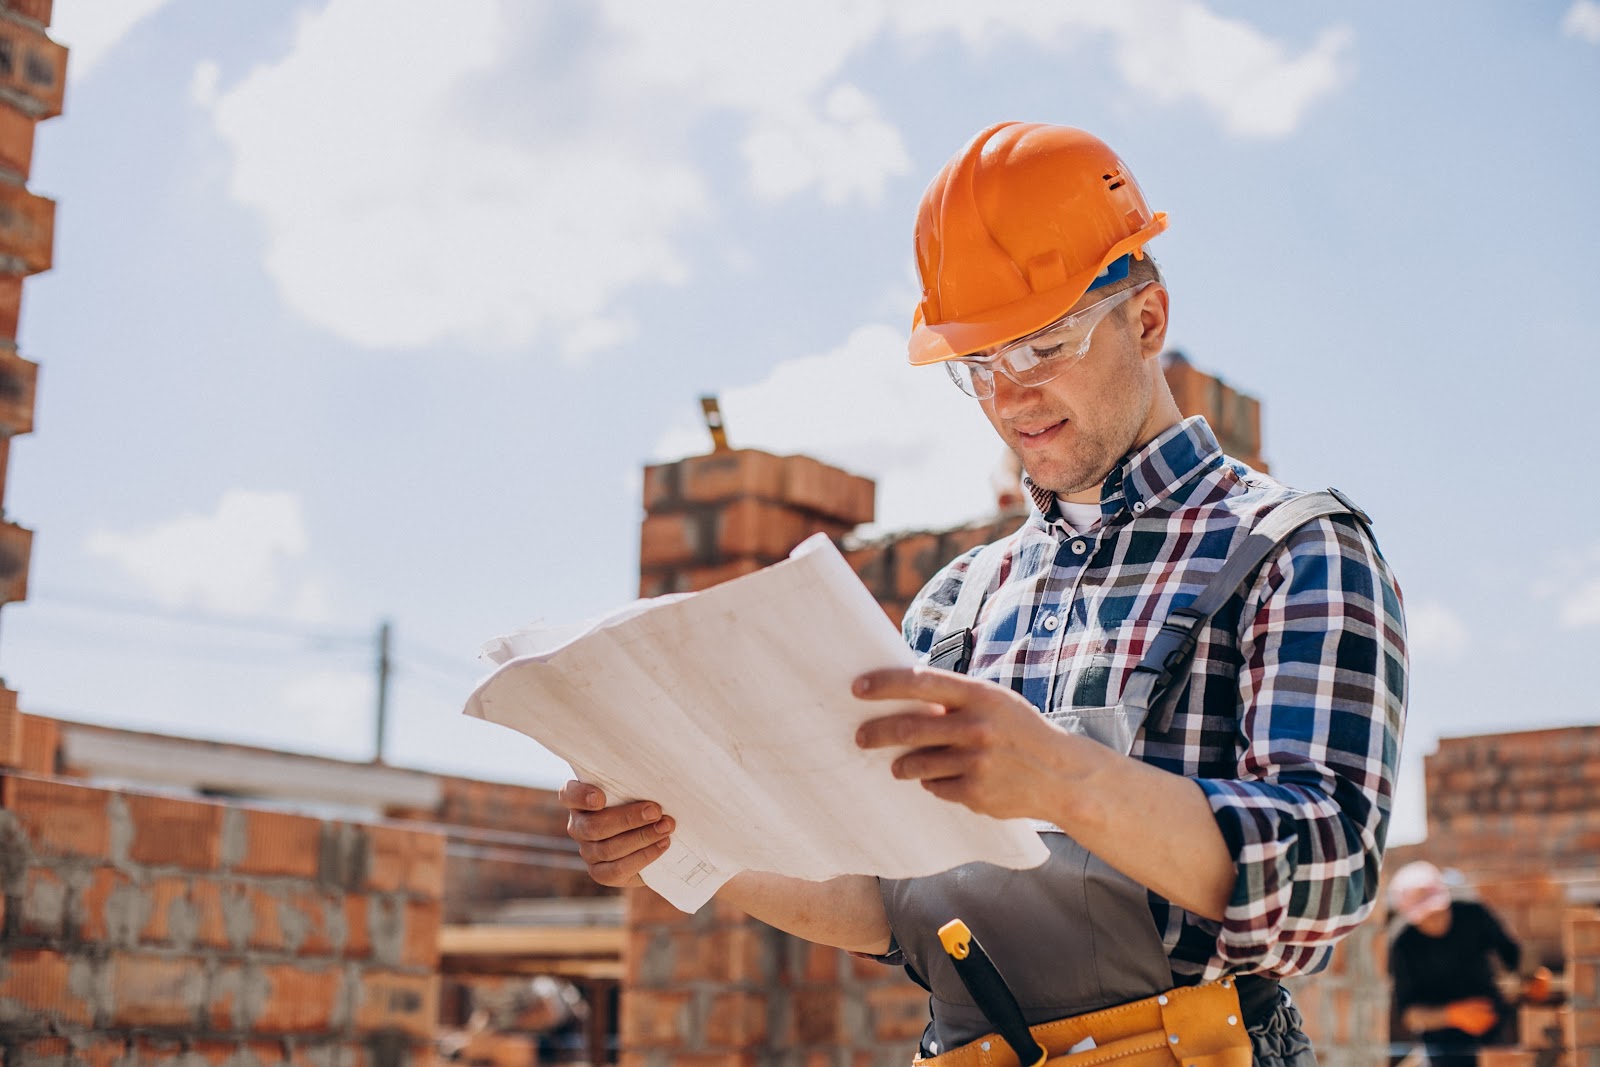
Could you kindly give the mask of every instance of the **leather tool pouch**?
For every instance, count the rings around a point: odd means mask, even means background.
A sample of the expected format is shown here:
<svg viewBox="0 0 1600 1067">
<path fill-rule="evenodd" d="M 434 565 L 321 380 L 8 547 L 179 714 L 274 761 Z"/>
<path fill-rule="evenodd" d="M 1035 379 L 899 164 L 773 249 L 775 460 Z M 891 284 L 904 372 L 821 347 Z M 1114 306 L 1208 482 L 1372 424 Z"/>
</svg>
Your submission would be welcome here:
<svg viewBox="0 0 1600 1067">
<path fill-rule="evenodd" d="M 1251 1067 L 1252 1046 L 1233 979 L 1173 990 L 1156 996 L 1099 1011 L 1031 1026 L 1030 1032 L 1045 1051 L 1047 1067 Z M 993 1033 L 933 1057 L 917 1056 L 913 1067 L 1024 1067 L 1005 1040 Z M 1069 1053 L 1091 1038 L 1094 1046 Z"/>
</svg>

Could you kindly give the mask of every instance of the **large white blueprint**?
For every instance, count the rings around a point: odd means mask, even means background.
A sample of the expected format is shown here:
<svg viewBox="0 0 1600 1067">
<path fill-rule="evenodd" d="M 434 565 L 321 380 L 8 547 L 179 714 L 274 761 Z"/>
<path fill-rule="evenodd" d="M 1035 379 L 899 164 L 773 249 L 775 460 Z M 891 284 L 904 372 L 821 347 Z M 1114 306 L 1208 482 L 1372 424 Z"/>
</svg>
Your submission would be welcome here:
<svg viewBox="0 0 1600 1067">
<path fill-rule="evenodd" d="M 859 724 L 901 709 L 902 705 L 857 700 L 850 692 L 851 679 L 870 669 L 915 664 L 915 657 L 829 539 L 818 534 L 782 562 L 699 593 L 640 601 L 591 625 L 518 631 L 486 645 L 485 656 L 500 665 L 470 696 L 465 713 L 518 729 L 570 763 L 576 778 L 602 787 L 613 804 L 639 798 L 656 800 L 678 822 L 670 849 L 642 874 L 647 884 L 683 911 L 697 910 L 736 872 L 757 869 L 816 881 L 851 873 L 897 878 L 934 874 L 974 860 L 1023 869 L 1042 863 L 1048 852 L 1027 820 L 996 820 L 938 798 L 890 773 L 890 764 L 903 750 L 861 750 L 853 741 Z"/>
</svg>

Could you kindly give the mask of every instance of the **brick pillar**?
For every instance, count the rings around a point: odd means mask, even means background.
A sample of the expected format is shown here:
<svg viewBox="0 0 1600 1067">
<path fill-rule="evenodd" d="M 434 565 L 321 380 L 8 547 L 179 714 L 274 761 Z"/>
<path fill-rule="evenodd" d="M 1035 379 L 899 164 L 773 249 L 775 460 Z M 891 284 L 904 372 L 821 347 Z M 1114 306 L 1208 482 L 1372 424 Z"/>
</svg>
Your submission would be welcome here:
<svg viewBox="0 0 1600 1067">
<path fill-rule="evenodd" d="M 1597 976 L 1600 972 L 1600 911 L 1593 908 L 1576 908 L 1569 911 L 1564 924 L 1563 939 L 1568 1006 L 1561 1012 L 1568 1062 L 1573 1067 L 1600 1067 L 1600 992 L 1597 988 Z"/>
<path fill-rule="evenodd" d="M 54 201 L 30 193 L 26 187 L 31 165 L 35 122 L 61 113 L 65 83 L 66 50 L 44 33 L 51 16 L 52 0 L 0 0 L 0 68 L 0 605 L 25 599 L 33 534 L 4 515 L 3 503 L 10 438 L 32 431 L 37 365 L 18 355 L 16 341 L 23 277 L 50 269 L 53 249 Z M 23 757 L 22 727 L 15 693 L 0 683 L 0 766 L 17 766 Z"/>
<path fill-rule="evenodd" d="M 1181 413 L 1185 418 L 1200 414 L 1207 419 L 1225 452 L 1264 473 L 1269 469 L 1262 456 L 1260 404 L 1256 398 L 1237 391 L 1221 380 L 1194 367 L 1180 351 L 1172 350 L 1162 356 L 1165 376 Z"/>
<path fill-rule="evenodd" d="M 796 545 L 813 533 L 824 532 L 837 539 L 874 516 L 875 483 L 804 456 L 781 457 L 756 450 L 728 450 L 645 468 L 644 499 L 646 515 L 641 532 L 641 596 L 702 589 L 782 559 Z"/>
<path fill-rule="evenodd" d="M 925 993 L 902 993 L 899 972 L 792 938 L 714 900 L 693 916 L 683 915 L 649 890 L 633 890 L 628 897 L 621 1035 L 624 1067 L 749 1067 L 782 1064 L 802 1067 L 848 1067 L 907 1062 L 925 1014 Z M 754 450 L 727 450 L 646 468 L 640 563 L 642 596 L 701 589 L 784 558 L 794 546 L 816 531 L 838 538 L 874 516 L 874 483 L 804 456 L 782 457 Z M 887 558 L 881 549 L 866 554 L 881 564 Z M 919 556 L 916 570 L 932 565 Z M 897 589 L 911 588 L 909 577 Z"/>
</svg>

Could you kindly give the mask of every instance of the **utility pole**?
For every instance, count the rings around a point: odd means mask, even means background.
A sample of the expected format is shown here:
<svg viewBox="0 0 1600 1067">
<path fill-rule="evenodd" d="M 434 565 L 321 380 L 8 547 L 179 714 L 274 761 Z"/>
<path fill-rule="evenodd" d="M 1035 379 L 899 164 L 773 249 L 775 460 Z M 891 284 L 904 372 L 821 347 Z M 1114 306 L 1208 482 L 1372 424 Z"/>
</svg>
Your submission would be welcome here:
<svg viewBox="0 0 1600 1067">
<path fill-rule="evenodd" d="M 386 619 L 380 624 L 377 647 L 376 710 L 376 741 L 373 762 L 380 764 L 384 762 L 384 756 L 389 680 L 391 672 L 391 623 Z"/>
</svg>

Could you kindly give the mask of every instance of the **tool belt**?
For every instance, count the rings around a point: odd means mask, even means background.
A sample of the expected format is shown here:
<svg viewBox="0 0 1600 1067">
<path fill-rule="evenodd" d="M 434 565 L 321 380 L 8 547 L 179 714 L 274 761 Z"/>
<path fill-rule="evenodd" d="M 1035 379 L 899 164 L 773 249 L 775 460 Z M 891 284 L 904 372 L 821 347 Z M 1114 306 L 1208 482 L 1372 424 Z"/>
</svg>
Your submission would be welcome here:
<svg viewBox="0 0 1600 1067">
<path fill-rule="evenodd" d="M 1028 1029 L 1045 1054 L 1041 1063 L 1054 1067 L 1251 1067 L 1252 1047 L 1234 978 L 1213 983 L 1177 988 L 1156 996 L 1102 1010 L 1034 1025 Z M 1021 1063 L 1009 1043 L 997 1034 L 990 1034 L 933 1057 L 916 1056 L 912 1067 L 1036 1067 Z M 1067 1051 L 1092 1039 L 1093 1046 L 1074 1053 Z"/>
</svg>

